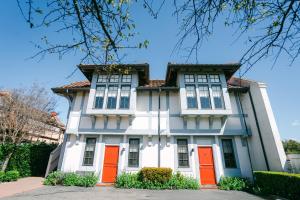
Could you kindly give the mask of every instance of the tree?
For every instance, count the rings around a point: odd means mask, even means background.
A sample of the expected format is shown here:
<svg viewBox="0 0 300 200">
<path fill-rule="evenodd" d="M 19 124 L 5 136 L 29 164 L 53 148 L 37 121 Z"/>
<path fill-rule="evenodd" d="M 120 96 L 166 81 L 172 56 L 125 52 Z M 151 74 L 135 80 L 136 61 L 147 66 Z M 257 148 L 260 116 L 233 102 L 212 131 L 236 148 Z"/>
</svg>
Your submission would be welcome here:
<svg viewBox="0 0 300 200">
<path fill-rule="evenodd" d="M 4 92 L 0 93 L 0 138 L 1 144 L 12 144 L 7 146 L 10 147 L 7 151 L 1 170 L 5 171 L 8 163 L 14 151 L 14 147 L 20 144 L 26 140 L 28 135 L 31 134 L 41 133 L 49 127 L 46 125 L 50 123 L 51 117 L 48 113 L 54 110 L 56 103 L 55 99 L 48 94 L 47 90 L 36 85 L 34 85 L 29 89 L 15 89 L 11 91 L 3 93 Z"/>
<path fill-rule="evenodd" d="M 284 0 L 280 1 L 270 0 L 173 0 L 174 15 L 177 15 L 177 20 L 180 25 L 179 30 L 180 39 L 176 45 L 176 50 L 186 49 L 185 42 L 187 38 L 194 38 L 194 43 L 189 48 L 188 59 L 194 54 L 197 62 L 198 51 L 204 38 L 213 34 L 215 24 L 219 21 L 223 22 L 225 26 L 236 28 L 240 36 L 244 34 L 248 38 L 246 42 L 249 44 L 249 48 L 240 59 L 241 63 L 247 65 L 245 73 L 257 62 L 266 56 L 275 55 L 274 63 L 281 54 L 285 53 L 290 57 L 292 62 L 298 57 L 300 52 L 299 21 L 300 1 L 296 0 Z M 133 1 L 129 0 L 45 0 L 43 4 L 36 0 L 27 0 L 22 3 L 17 0 L 21 12 L 31 28 L 36 27 L 46 27 L 53 26 L 58 27 L 57 32 L 66 32 L 72 34 L 72 38 L 64 44 L 60 41 L 55 45 L 49 42 L 46 36 L 42 39 L 45 43 L 46 47 L 36 46 L 41 50 L 33 57 L 50 53 L 56 53 L 61 56 L 68 52 L 80 50 L 84 53 L 82 61 L 91 61 L 97 63 L 113 63 L 121 61 L 120 50 L 128 48 L 136 48 L 147 47 L 149 42 L 146 40 L 137 44 L 131 45 L 131 39 L 136 35 L 134 20 L 130 16 L 132 4 L 141 2 L 153 18 L 158 18 L 158 14 L 162 11 L 165 5 L 170 6 L 165 0 L 156 1 L 150 0 L 137 0 Z"/>
<path fill-rule="evenodd" d="M 283 145 L 286 153 L 293 153 L 300 154 L 300 143 L 294 140 L 290 140 L 292 139 L 283 141 Z"/>
</svg>

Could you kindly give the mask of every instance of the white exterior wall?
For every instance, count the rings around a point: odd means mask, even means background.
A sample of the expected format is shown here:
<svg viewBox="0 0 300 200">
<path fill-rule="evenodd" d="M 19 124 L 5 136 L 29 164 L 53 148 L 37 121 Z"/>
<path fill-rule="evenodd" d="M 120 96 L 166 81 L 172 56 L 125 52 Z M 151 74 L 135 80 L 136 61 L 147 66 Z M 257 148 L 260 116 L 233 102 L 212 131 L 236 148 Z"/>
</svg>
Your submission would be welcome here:
<svg viewBox="0 0 300 200">
<path fill-rule="evenodd" d="M 226 112 L 213 111 L 208 115 L 182 115 L 185 99 L 185 87 L 180 87 L 179 91 L 161 92 L 161 111 L 160 115 L 161 141 L 160 151 L 161 155 L 161 167 L 169 167 L 188 176 L 200 179 L 198 152 L 198 146 L 211 146 L 213 150 L 215 173 L 217 181 L 223 176 L 240 176 L 252 178 L 252 170 L 264 170 L 266 167 L 255 123 L 254 116 L 249 98 L 246 93 L 241 95 L 242 106 L 247 125 L 243 123 L 242 109 L 236 94 L 228 93 L 227 88 L 223 88 Z M 115 115 L 91 114 L 91 94 L 95 91 L 87 92 L 79 92 L 75 95 L 71 106 L 67 128 L 68 138 L 65 143 L 64 153 L 61 159 L 61 171 L 74 172 L 93 171 L 99 175 L 99 182 L 101 182 L 105 144 L 115 144 L 120 146 L 118 173 L 124 172 L 136 172 L 143 167 L 156 167 L 158 163 L 158 91 L 138 91 L 133 87 L 130 108 L 134 115 L 118 115 L 118 110 Z M 273 169 L 280 170 L 284 159 L 281 148 L 278 142 L 280 140 L 270 105 L 264 88 L 258 86 L 250 89 L 255 97 L 254 101 L 258 110 L 266 112 L 261 115 L 264 125 L 262 129 L 264 141 L 271 141 L 266 147 L 269 159 Z M 232 138 L 237 165 L 236 169 L 225 169 L 221 142 L 222 138 Z M 140 138 L 140 163 L 139 168 L 128 168 L 128 158 L 129 138 Z M 189 162 L 189 168 L 178 168 L 177 155 L 177 138 L 188 138 Z M 86 137 L 96 137 L 97 141 L 94 159 L 94 166 L 88 167 L 82 166 Z M 251 157 L 252 167 L 250 163 L 249 152 Z M 271 156 L 273 151 L 278 152 Z M 249 144 L 249 150 L 248 149 L 247 140 Z"/>
</svg>

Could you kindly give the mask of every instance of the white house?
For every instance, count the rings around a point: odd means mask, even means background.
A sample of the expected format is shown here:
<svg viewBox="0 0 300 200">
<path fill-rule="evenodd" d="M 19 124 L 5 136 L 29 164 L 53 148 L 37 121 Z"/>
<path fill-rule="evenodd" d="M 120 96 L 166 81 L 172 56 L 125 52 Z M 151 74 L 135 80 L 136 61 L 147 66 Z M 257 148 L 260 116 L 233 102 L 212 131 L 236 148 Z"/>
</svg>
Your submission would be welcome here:
<svg viewBox="0 0 300 200">
<path fill-rule="evenodd" d="M 252 170 L 264 170 L 281 171 L 285 169 L 286 158 L 280 138 L 266 89 L 266 84 L 232 77 L 239 68 L 241 64 L 174 64 L 168 63 L 165 80 L 149 80 L 149 64 L 131 64 L 117 65 L 109 74 L 104 65 L 78 65 L 79 69 L 85 76 L 87 80 L 51 89 L 56 93 L 65 97 L 69 100 L 69 106 L 68 121 L 58 167 L 61 171 L 82 173 L 89 172 L 95 172 L 99 177 L 99 182 L 104 183 L 114 182 L 117 175 L 123 172 L 136 172 L 143 167 L 168 167 L 199 180 L 202 185 L 209 184 L 216 184 L 221 176 L 239 176 L 252 178 Z"/>
</svg>

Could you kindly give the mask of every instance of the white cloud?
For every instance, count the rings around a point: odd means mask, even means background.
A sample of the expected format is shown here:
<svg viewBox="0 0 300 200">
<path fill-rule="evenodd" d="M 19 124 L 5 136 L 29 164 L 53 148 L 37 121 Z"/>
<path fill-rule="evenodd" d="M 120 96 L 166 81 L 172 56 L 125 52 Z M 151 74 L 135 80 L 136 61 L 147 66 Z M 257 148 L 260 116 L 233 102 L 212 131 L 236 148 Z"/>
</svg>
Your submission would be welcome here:
<svg viewBox="0 0 300 200">
<path fill-rule="evenodd" d="M 295 120 L 292 122 L 292 126 L 300 126 L 300 120 Z"/>
</svg>

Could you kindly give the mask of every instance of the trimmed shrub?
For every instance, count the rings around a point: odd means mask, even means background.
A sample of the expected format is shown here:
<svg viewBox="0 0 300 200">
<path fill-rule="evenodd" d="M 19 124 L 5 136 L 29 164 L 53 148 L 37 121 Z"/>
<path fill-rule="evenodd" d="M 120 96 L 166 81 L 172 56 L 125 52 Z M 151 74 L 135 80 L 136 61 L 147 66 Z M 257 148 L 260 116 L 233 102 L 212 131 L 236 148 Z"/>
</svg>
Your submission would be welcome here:
<svg viewBox="0 0 300 200">
<path fill-rule="evenodd" d="M 147 181 L 142 181 L 139 176 L 140 176 L 140 173 L 136 174 L 137 173 L 123 173 L 117 177 L 115 185 L 118 188 L 127 188 L 148 189 L 199 189 L 200 187 L 198 181 L 192 178 L 183 176 L 179 173 L 174 174 L 172 175 L 171 173 L 171 178 L 166 182 L 164 183 Z"/>
<path fill-rule="evenodd" d="M 172 175 L 172 169 L 170 168 L 162 168 L 148 167 L 144 167 L 146 168 L 142 168 L 138 173 L 138 179 L 143 182 L 158 183 L 163 184 L 167 182 L 171 179 Z"/>
<path fill-rule="evenodd" d="M 53 186 L 62 184 L 63 178 L 64 178 L 64 174 L 62 172 L 58 171 L 53 171 L 55 172 L 52 172 L 46 177 L 44 181 L 44 185 L 51 185 Z"/>
<path fill-rule="evenodd" d="M 284 172 L 277 172 L 259 171 L 255 171 L 254 174 L 255 181 L 255 185 L 259 191 L 263 194 L 268 195 L 276 195 L 290 199 L 300 199 L 300 174 L 292 174 Z"/>
<path fill-rule="evenodd" d="M 44 185 L 49 185 L 54 186 L 56 185 L 73 186 L 91 187 L 95 186 L 98 180 L 98 177 L 93 174 L 81 175 L 74 173 L 64 173 L 57 171 L 56 171 L 49 174 L 44 181 Z"/>
<path fill-rule="evenodd" d="M 221 177 L 221 178 L 218 185 L 220 190 L 232 190 L 245 191 L 249 190 L 251 184 L 250 183 L 247 179 L 242 178 L 238 177 Z"/>
<path fill-rule="evenodd" d="M 19 177 L 20 176 L 18 171 L 14 170 L 10 170 L 12 171 L 8 171 L 5 173 L 4 180 L 8 182 L 12 181 L 16 181 Z"/>
<path fill-rule="evenodd" d="M 5 172 L 1 171 L 0 172 L 0 182 L 4 182 L 5 174 Z"/>
</svg>

